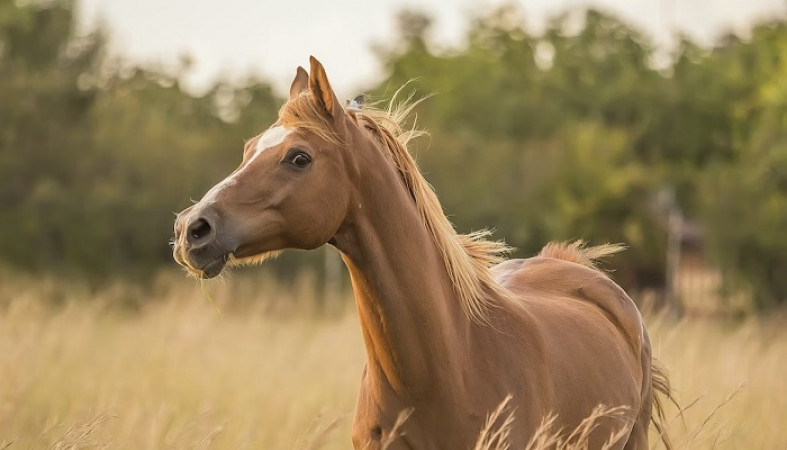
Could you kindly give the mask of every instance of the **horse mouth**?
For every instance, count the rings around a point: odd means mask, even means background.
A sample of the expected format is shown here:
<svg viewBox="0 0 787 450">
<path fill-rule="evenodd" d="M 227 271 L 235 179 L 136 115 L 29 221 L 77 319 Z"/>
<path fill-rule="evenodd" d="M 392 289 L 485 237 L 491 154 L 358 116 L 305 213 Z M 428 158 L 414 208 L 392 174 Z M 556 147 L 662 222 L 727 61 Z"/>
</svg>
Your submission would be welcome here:
<svg viewBox="0 0 787 450">
<path fill-rule="evenodd" d="M 217 277 L 222 271 L 226 265 L 230 255 L 222 255 L 222 256 L 214 260 L 207 263 L 201 268 L 197 270 L 197 276 L 202 279 L 211 279 Z"/>
<path fill-rule="evenodd" d="M 202 264 L 182 254 L 176 246 L 173 256 L 176 262 L 184 268 L 193 277 L 201 279 L 211 279 L 219 276 L 227 264 L 234 256 L 230 253 L 221 254 L 214 258 Z"/>
</svg>

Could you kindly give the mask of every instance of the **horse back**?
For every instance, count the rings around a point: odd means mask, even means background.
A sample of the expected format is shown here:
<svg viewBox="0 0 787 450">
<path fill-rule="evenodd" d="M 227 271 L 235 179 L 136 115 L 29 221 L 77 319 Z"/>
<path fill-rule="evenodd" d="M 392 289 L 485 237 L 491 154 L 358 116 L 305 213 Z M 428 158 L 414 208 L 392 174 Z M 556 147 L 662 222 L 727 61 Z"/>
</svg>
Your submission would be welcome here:
<svg viewBox="0 0 787 450">
<path fill-rule="evenodd" d="M 602 272 L 594 268 L 575 262 L 544 256 L 538 256 L 526 259 L 517 259 L 504 262 L 492 269 L 499 283 L 519 296 L 526 305 L 539 309 L 536 305 L 554 306 L 565 314 L 572 309 L 581 310 L 580 304 L 589 305 L 597 309 L 621 332 L 635 355 L 639 355 L 646 340 L 644 324 L 640 313 L 633 301 L 623 289 Z"/>
</svg>

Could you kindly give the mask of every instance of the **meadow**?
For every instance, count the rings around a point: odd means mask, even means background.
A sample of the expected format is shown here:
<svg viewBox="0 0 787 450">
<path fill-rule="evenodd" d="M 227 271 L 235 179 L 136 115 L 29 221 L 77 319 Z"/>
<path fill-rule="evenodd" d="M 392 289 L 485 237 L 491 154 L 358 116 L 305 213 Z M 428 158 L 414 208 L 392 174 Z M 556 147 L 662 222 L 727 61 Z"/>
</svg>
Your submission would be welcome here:
<svg viewBox="0 0 787 450">
<path fill-rule="evenodd" d="M 349 292 L 336 295 L 327 306 L 317 306 L 316 282 L 306 275 L 289 287 L 259 272 L 234 275 L 202 286 L 178 273 L 165 273 L 143 286 L 120 282 L 95 289 L 85 284 L 53 278 L 37 279 L 10 272 L 0 273 L 0 449 L 75 449 L 79 448 L 158 449 L 194 448 L 239 449 L 349 449 L 351 419 L 365 354 Z M 787 449 L 787 393 L 784 388 L 787 359 L 787 318 L 772 316 L 686 317 L 680 320 L 649 312 L 648 320 L 655 353 L 669 369 L 676 397 L 684 410 L 682 419 L 674 406 L 667 409 L 675 448 L 724 449 Z"/>
</svg>

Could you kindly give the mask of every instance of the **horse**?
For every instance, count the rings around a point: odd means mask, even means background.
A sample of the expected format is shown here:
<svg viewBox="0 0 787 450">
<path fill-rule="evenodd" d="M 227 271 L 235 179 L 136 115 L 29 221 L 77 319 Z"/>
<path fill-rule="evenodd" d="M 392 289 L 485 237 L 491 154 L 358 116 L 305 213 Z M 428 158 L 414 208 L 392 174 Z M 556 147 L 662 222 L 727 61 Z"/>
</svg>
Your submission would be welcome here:
<svg viewBox="0 0 787 450">
<path fill-rule="evenodd" d="M 613 245 L 589 247 L 576 243 L 548 243 L 535 258 L 504 260 L 508 246 L 488 239 L 488 233 L 458 234 L 444 214 L 436 195 L 419 170 L 407 147 L 415 132 L 401 125 L 414 103 L 386 109 L 341 104 L 330 85 L 323 65 L 311 56 L 309 72 L 298 66 L 287 100 L 273 125 L 246 143 L 241 164 L 195 204 L 177 214 L 173 258 L 197 278 L 214 278 L 227 266 L 256 263 L 286 248 L 314 249 L 327 244 L 338 250 L 349 272 L 366 353 L 352 428 L 352 442 L 355 449 L 459 449 L 472 447 L 490 413 L 507 400 L 511 419 L 506 430 L 510 448 L 525 448 L 547 416 L 562 430 L 572 430 L 600 404 L 624 408 L 620 416 L 599 419 L 589 438 L 590 448 L 648 449 L 648 427 L 652 420 L 660 432 L 658 391 L 668 395 L 668 380 L 652 358 L 649 338 L 640 313 L 629 296 L 593 263 L 596 259 L 621 250 Z M 605 442 L 615 432 L 620 440 Z"/>
</svg>

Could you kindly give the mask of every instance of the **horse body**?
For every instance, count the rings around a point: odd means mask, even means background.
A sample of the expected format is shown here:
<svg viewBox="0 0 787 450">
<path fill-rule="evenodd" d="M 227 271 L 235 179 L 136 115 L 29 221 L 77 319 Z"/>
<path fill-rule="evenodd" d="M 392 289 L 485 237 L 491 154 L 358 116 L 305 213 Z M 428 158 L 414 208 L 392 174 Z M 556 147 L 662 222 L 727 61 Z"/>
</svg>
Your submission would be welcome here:
<svg viewBox="0 0 787 450">
<path fill-rule="evenodd" d="M 615 432 L 639 422 L 637 429 L 647 431 L 651 414 L 640 412 L 650 393 L 641 362 L 647 360 L 649 370 L 649 356 L 633 353 L 634 347 L 643 347 L 643 341 L 629 342 L 621 329 L 594 304 L 592 299 L 527 285 L 527 280 L 542 270 L 560 271 L 578 281 L 574 286 L 564 286 L 567 292 L 588 289 L 587 281 L 604 284 L 612 282 L 596 271 L 570 262 L 538 257 L 530 260 L 511 276 L 508 286 L 522 297 L 522 308 L 511 305 L 501 306 L 488 326 L 464 321 L 454 333 L 446 333 L 446 323 L 436 326 L 426 319 L 421 319 L 423 335 L 414 344 L 418 351 L 401 344 L 401 339 L 388 343 L 387 355 L 396 354 L 395 345 L 405 358 L 421 351 L 432 360 L 423 363 L 417 378 L 391 381 L 377 356 L 371 353 L 362 380 L 353 430 L 355 448 L 377 449 L 393 428 L 400 412 L 413 408 L 410 418 L 396 431 L 403 435 L 388 447 L 392 449 L 427 449 L 466 448 L 477 439 L 487 417 L 508 394 L 513 397 L 511 406 L 515 419 L 510 438 L 511 448 L 524 448 L 545 417 L 555 414 L 561 427 L 571 431 L 600 404 L 611 406 L 626 405 L 629 409 L 620 420 L 602 419 L 591 437 L 590 448 L 598 448 Z M 645 435 L 630 436 L 628 448 L 647 448 Z M 394 322 L 401 318 L 389 312 L 376 320 Z M 363 333 L 369 333 L 368 321 L 362 316 Z M 441 345 L 433 345 L 441 339 L 451 339 Z M 613 448 L 623 448 L 625 440 Z M 407 377 L 403 369 L 398 376 Z"/>
<path fill-rule="evenodd" d="M 199 277 L 215 277 L 227 262 L 256 260 L 269 252 L 291 247 L 310 249 L 328 243 L 340 250 L 351 277 L 367 357 L 356 408 L 352 438 L 355 449 L 468 449 L 475 443 L 488 415 L 510 395 L 509 412 L 514 416 L 509 438 L 510 448 L 524 448 L 543 420 L 554 413 L 556 426 L 571 431 L 600 404 L 628 408 L 618 418 L 602 418 L 590 438 L 591 448 L 600 447 L 613 432 L 623 429 L 623 438 L 611 448 L 646 448 L 652 398 L 650 345 L 637 308 L 626 294 L 589 261 L 615 249 L 551 244 L 536 258 L 506 261 L 491 268 L 502 245 L 471 236 L 457 235 L 445 217 L 436 198 L 411 159 L 393 116 L 344 110 L 334 96 L 321 65 L 312 58 L 311 75 L 299 69 L 274 130 L 287 129 L 270 139 L 267 133 L 249 144 L 242 166 L 195 205 L 181 213 L 176 222 L 175 259 Z"/>
<path fill-rule="evenodd" d="M 596 431 L 591 435 L 590 448 L 598 448 L 614 433 L 624 428 L 632 427 L 632 432 L 618 443 L 619 448 L 647 448 L 647 430 L 650 423 L 651 394 L 650 379 L 651 361 L 650 346 L 644 326 L 633 302 L 616 284 L 596 269 L 548 256 L 539 256 L 528 260 L 506 281 L 506 286 L 522 298 L 523 304 L 534 319 L 524 335 L 536 335 L 544 341 L 544 355 L 543 367 L 548 368 L 548 389 L 553 392 L 552 397 L 542 397 L 529 384 L 525 387 L 542 406 L 542 414 L 556 414 L 566 429 L 573 430 L 600 404 L 608 407 L 627 406 L 627 411 L 615 419 L 605 418 L 600 420 Z"/>
<path fill-rule="evenodd" d="M 602 441 L 620 428 L 632 425 L 642 403 L 640 391 L 643 375 L 639 355 L 643 328 L 634 304 L 605 274 L 580 264 L 546 256 L 502 263 L 497 271 L 503 285 L 516 295 L 518 304 L 501 301 L 490 313 L 490 324 L 475 322 L 457 307 L 456 295 L 437 248 L 395 171 L 382 163 L 380 152 L 358 152 L 371 158 L 361 164 L 378 170 L 359 173 L 355 184 L 360 187 L 347 225 L 334 238 L 349 268 L 367 350 L 367 366 L 362 379 L 352 436 L 356 448 L 379 449 L 394 427 L 399 414 L 412 408 L 411 414 L 398 431 L 401 435 L 388 448 L 465 448 L 477 438 L 487 416 L 510 394 L 516 419 L 511 438 L 512 448 L 523 448 L 543 418 L 553 413 L 571 430 L 600 403 L 610 406 L 629 405 L 628 423 L 603 420 L 593 438 Z"/>
</svg>

